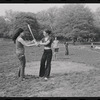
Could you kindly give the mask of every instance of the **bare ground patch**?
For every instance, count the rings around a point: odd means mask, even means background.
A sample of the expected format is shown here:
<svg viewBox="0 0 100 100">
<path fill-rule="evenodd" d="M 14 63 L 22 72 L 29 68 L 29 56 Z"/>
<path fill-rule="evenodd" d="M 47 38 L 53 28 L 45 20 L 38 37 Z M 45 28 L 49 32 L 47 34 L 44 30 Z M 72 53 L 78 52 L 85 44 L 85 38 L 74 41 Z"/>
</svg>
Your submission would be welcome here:
<svg viewBox="0 0 100 100">
<path fill-rule="evenodd" d="M 58 61 L 52 61 L 52 65 L 51 76 L 48 81 L 43 81 L 45 80 L 38 77 L 39 69 L 39 61 L 34 62 L 28 63 L 27 64 L 25 71 L 26 75 L 26 79 L 24 81 L 20 82 L 19 83 L 17 75 L 13 72 L 11 72 L 5 75 L 0 75 L 1 81 L 2 79 L 0 86 L 0 96 L 3 97 L 73 97 L 78 96 L 82 97 L 94 96 L 100 96 L 100 84 L 99 86 L 100 80 L 100 69 L 90 66 L 84 65 L 86 64 L 81 64 L 72 62 Z M 3 81 L 5 82 L 2 82 Z"/>
</svg>

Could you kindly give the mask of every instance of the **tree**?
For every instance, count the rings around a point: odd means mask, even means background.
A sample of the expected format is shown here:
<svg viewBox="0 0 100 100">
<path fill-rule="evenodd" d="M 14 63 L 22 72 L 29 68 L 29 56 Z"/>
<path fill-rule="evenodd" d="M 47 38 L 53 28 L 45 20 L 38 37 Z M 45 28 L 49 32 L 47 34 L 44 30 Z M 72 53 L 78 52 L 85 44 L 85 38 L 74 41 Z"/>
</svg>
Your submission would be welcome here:
<svg viewBox="0 0 100 100">
<path fill-rule="evenodd" d="M 8 28 L 7 32 L 4 33 L 5 38 L 8 37 L 6 38 L 11 38 L 13 33 L 13 27 L 14 21 L 17 19 L 15 18 L 19 12 L 18 11 L 6 10 L 5 13 L 4 19 L 5 19 L 7 26 L 7 30 Z"/>
<path fill-rule="evenodd" d="M 42 32 L 42 30 L 46 29 L 46 28 L 51 30 L 53 33 L 54 35 L 55 26 L 54 28 L 55 24 L 54 26 L 55 22 L 56 18 L 55 20 L 58 10 L 58 8 L 54 7 L 52 8 L 51 8 L 46 11 L 45 10 L 37 13 L 36 16 L 38 22 L 40 26 L 40 35 Z"/>
<path fill-rule="evenodd" d="M 0 17 L 0 38 L 8 36 L 8 31 L 7 33 L 8 29 L 5 19 L 2 17 Z M 6 34 L 5 35 L 5 33 L 6 33 Z"/>
<path fill-rule="evenodd" d="M 56 29 L 55 32 L 58 32 L 57 30 L 59 29 L 60 30 L 58 31 L 66 36 L 68 36 L 65 34 L 70 34 L 68 35 L 72 34 L 76 36 L 85 35 L 86 35 L 86 31 L 88 32 L 87 34 L 91 33 L 92 30 L 90 29 L 93 29 L 93 15 L 90 9 L 84 6 L 85 5 L 77 4 L 70 4 L 72 5 L 67 5 L 63 6 L 63 8 L 59 10 L 59 12 L 57 16 L 56 17 L 55 25 Z"/>
<path fill-rule="evenodd" d="M 35 38 L 38 39 L 39 35 L 38 32 L 39 26 L 35 16 L 35 14 L 31 13 L 29 13 L 21 12 L 17 14 L 15 18 L 16 18 L 13 24 L 13 34 L 16 30 L 17 29 L 20 27 L 23 28 L 26 34 L 25 39 L 32 39 L 32 37 L 27 26 L 29 24 L 30 25 Z"/>
<path fill-rule="evenodd" d="M 94 19 L 93 24 L 94 28 L 94 32 L 92 33 L 95 33 L 91 35 L 93 35 L 93 39 L 94 37 L 96 42 L 97 41 L 100 40 L 99 37 L 100 39 L 100 8 L 99 8 L 94 12 L 93 17 Z"/>
</svg>

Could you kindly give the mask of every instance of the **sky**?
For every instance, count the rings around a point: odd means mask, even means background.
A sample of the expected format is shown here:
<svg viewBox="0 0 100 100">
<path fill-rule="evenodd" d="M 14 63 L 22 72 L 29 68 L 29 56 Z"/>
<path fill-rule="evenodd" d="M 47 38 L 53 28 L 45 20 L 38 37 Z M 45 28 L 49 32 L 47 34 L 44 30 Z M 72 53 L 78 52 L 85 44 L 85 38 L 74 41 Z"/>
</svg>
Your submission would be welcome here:
<svg viewBox="0 0 100 100">
<path fill-rule="evenodd" d="M 56 7 L 62 7 L 62 6 L 66 4 L 64 3 L 57 3 L 59 4 L 55 3 L 51 3 L 53 4 L 48 3 L 44 4 L 43 3 L 41 4 L 42 3 L 38 4 L 40 3 L 36 4 L 37 3 L 33 4 L 23 4 L 25 3 L 21 4 L 20 3 L 18 4 L 14 3 L 16 4 L 0 4 L 0 15 L 4 15 L 3 16 L 5 15 L 5 11 L 7 10 L 11 10 L 10 9 L 14 11 L 20 11 L 27 12 L 31 12 L 36 13 L 42 10 L 46 10 L 50 8 L 55 6 Z M 100 4 L 94 3 L 88 4 L 90 3 L 86 4 L 86 6 L 87 6 L 93 11 L 95 11 L 99 6 L 100 8 Z"/>
</svg>

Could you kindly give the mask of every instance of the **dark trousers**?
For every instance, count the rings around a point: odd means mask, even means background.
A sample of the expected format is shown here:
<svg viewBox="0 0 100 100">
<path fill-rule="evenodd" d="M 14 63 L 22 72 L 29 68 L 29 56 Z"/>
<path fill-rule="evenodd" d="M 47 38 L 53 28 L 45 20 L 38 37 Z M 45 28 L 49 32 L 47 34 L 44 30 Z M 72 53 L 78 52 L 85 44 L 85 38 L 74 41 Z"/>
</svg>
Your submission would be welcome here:
<svg viewBox="0 0 100 100">
<path fill-rule="evenodd" d="M 69 55 L 69 51 L 67 46 L 65 50 L 65 55 Z"/>
<path fill-rule="evenodd" d="M 52 50 L 50 49 L 48 50 L 44 50 L 44 52 L 41 59 L 40 65 L 40 69 L 39 76 L 42 77 L 47 77 L 47 79 L 50 75 L 51 67 L 52 53 Z"/>
</svg>

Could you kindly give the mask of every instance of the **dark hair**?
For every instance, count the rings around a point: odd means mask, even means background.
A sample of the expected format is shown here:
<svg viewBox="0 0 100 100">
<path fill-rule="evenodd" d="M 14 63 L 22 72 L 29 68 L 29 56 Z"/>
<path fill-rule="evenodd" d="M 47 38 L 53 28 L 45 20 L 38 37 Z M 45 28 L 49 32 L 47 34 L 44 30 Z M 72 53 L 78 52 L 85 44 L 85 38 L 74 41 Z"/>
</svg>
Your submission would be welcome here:
<svg viewBox="0 0 100 100">
<path fill-rule="evenodd" d="M 22 33 L 24 30 L 22 28 L 19 28 L 15 33 L 12 38 L 12 39 L 14 42 L 15 44 L 16 42 L 17 37 L 21 34 L 19 33 Z"/>
<path fill-rule="evenodd" d="M 47 29 L 44 30 L 44 31 L 49 34 L 51 34 L 51 31 Z"/>
</svg>

